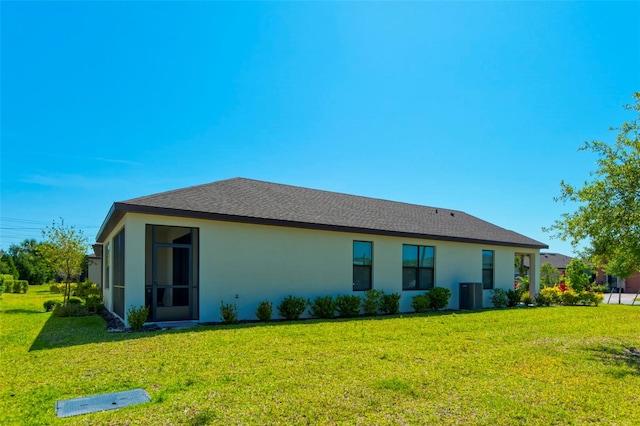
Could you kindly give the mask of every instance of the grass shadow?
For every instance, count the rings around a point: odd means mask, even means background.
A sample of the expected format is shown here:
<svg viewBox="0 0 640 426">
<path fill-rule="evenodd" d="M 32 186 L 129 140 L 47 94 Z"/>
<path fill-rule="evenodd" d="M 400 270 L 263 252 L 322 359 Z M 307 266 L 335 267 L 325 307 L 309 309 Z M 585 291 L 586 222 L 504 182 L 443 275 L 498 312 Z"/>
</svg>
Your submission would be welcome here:
<svg viewBox="0 0 640 426">
<path fill-rule="evenodd" d="M 612 367 L 611 374 L 618 378 L 622 378 L 629 375 L 640 375 L 640 348 L 629 345 L 617 344 L 619 345 L 600 345 L 593 347 L 587 349 L 597 361 Z"/>
<path fill-rule="evenodd" d="M 11 309 L 2 311 L 5 314 L 42 314 L 46 312 L 39 310 L 19 309 Z"/>
<path fill-rule="evenodd" d="M 113 342 L 153 337 L 159 334 L 174 333 L 192 333 L 196 332 L 264 327 L 282 327 L 308 325 L 329 322 L 381 321 L 403 318 L 435 317 L 457 315 L 480 314 L 489 310 L 484 309 L 480 310 L 450 310 L 422 313 L 403 313 L 394 315 L 362 316 L 347 318 L 324 319 L 308 318 L 291 321 L 281 320 L 273 320 L 268 322 L 250 321 L 236 324 L 204 323 L 193 328 L 132 332 L 133 331 L 108 332 L 106 322 L 102 317 L 95 315 L 80 317 L 58 317 L 52 314 L 42 328 L 30 347 L 28 351 L 35 351 L 53 349 L 97 343 Z M 36 313 L 36 311 L 24 311 L 30 313 Z"/>
</svg>

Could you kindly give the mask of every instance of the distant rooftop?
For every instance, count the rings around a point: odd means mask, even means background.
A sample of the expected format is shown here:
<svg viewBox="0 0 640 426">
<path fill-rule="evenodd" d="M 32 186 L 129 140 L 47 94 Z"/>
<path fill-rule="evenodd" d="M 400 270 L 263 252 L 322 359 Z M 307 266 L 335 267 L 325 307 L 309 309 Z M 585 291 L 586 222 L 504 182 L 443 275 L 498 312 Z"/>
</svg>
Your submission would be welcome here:
<svg viewBox="0 0 640 426">
<path fill-rule="evenodd" d="M 378 199 L 241 178 L 235 178 L 159 193 L 114 203 L 97 236 L 97 241 L 101 243 L 127 212 L 187 217 L 205 219 L 336 231 L 375 234 L 529 248 L 549 248 L 545 244 L 515 232 L 500 227 L 460 211 Z"/>
</svg>

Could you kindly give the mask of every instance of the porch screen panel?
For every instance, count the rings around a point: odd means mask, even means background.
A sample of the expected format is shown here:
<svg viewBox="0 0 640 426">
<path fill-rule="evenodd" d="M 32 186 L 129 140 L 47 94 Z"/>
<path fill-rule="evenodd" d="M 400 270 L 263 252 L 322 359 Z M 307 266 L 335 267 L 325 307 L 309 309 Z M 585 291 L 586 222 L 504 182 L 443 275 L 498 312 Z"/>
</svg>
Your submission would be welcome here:
<svg viewBox="0 0 640 426">
<path fill-rule="evenodd" d="M 125 294 L 125 232 L 124 229 L 114 237 L 113 244 L 113 308 L 115 313 L 122 318 L 124 318 Z"/>
</svg>

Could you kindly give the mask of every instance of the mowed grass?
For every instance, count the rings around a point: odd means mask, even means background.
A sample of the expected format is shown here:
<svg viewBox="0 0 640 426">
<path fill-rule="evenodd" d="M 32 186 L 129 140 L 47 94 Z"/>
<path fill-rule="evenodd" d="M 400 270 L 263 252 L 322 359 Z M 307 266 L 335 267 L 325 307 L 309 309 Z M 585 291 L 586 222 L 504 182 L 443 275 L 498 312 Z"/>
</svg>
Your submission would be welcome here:
<svg viewBox="0 0 640 426">
<path fill-rule="evenodd" d="M 640 423 L 640 357 L 634 353 L 640 346 L 640 308 L 632 306 L 564 307 L 494 310 L 467 313 L 453 312 L 344 320 L 285 322 L 228 326 L 203 326 L 186 330 L 134 333 L 107 333 L 100 317 L 57 318 L 43 312 L 42 302 L 53 297 L 44 288 L 32 287 L 27 295 L 5 294 L 0 304 L 0 421 L 9 424 L 338 424 L 583 424 L 632 425 Z M 55 417 L 55 401 L 60 400 L 143 387 L 150 395 L 153 402 L 121 409 L 61 419 Z"/>
</svg>

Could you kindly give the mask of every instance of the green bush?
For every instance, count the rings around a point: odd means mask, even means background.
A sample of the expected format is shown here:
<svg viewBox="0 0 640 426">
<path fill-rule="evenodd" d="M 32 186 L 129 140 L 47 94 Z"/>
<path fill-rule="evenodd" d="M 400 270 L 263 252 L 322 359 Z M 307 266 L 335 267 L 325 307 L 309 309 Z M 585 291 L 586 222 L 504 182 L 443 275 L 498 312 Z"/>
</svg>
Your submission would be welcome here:
<svg viewBox="0 0 640 426">
<path fill-rule="evenodd" d="M 522 296 L 523 292 L 520 288 L 514 289 L 510 289 L 506 291 L 507 301 L 507 306 L 510 307 L 516 307 L 521 301 Z"/>
<path fill-rule="evenodd" d="M 381 296 L 380 310 L 384 313 L 393 315 L 399 313 L 399 302 L 402 294 L 396 293 L 392 293 L 390 294 L 385 294 Z"/>
<path fill-rule="evenodd" d="M 336 308 L 339 316 L 344 318 L 349 317 L 357 317 L 360 313 L 361 297 L 356 295 L 341 295 L 336 298 Z"/>
<path fill-rule="evenodd" d="M 374 316 L 378 314 L 380 306 L 380 300 L 384 292 L 380 290 L 375 289 L 371 289 L 364 292 L 364 298 L 362 301 L 362 307 L 365 315 L 370 316 Z"/>
<path fill-rule="evenodd" d="M 61 301 L 57 300 L 48 300 L 44 302 L 43 306 L 46 312 L 48 312 L 52 311 L 61 305 Z"/>
<path fill-rule="evenodd" d="M 322 297 L 316 297 L 310 305 L 310 314 L 315 317 L 320 318 L 327 319 L 334 318 L 337 305 L 336 299 L 335 301 L 332 296 L 326 296 Z"/>
<path fill-rule="evenodd" d="M 528 294 L 522 298 L 522 302 L 527 306 L 533 304 L 533 300 Z"/>
<path fill-rule="evenodd" d="M 11 293 L 13 290 L 13 285 L 9 286 L 8 280 L 9 281 L 13 281 L 14 279 L 13 275 L 9 274 L 0 274 L 0 295 L 4 292 Z"/>
<path fill-rule="evenodd" d="M 264 321 L 270 321 L 272 317 L 273 308 L 272 303 L 267 300 L 260 302 L 256 311 L 256 316 L 259 320 Z"/>
<path fill-rule="evenodd" d="M 539 297 L 546 302 L 548 299 L 548 304 L 542 306 L 547 306 L 559 304 L 561 303 L 561 296 L 562 292 L 558 286 L 553 287 L 546 287 L 541 289 L 539 293 L 536 297 L 536 303 L 540 305 Z"/>
<path fill-rule="evenodd" d="M 135 331 L 142 330 L 145 322 L 146 322 L 149 312 L 149 306 L 141 306 L 137 308 L 132 305 L 129 309 L 127 313 L 127 320 L 131 329 Z"/>
<path fill-rule="evenodd" d="M 99 295 L 101 294 L 100 290 L 96 284 L 87 279 L 81 283 L 78 283 L 75 288 L 74 295 L 80 297 L 85 298 L 91 295 Z"/>
<path fill-rule="evenodd" d="M 21 292 L 26 294 L 27 293 L 29 288 L 29 284 L 28 281 L 24 280 L 19 280 L 21 288 Z"/>
<path fill-rule="evenodd" d="M 100 295 L 88 295 L 85 300 L 85 305 L 91 313 L 92 312 L 96 313 L 98 314 L 104 311 L 104 305 L 102 299 Z"/>
<path fill-rule="evenodd" d="M 52 284 L 50 284 L 49 287 L 50 293 L 54 294 L 58 294 L 62 293 L 62 289 L 61 288 L 58 284 L 54 283 Z"/>
<path fill-rule="evenodd" d="M 579 294 L 580 303 L 588 306 L 592 305 L 598 306 L 602 302 L 604 298 L 603 294 L 598 292 L 592 291 L 584 291 Z"/>
<path fill-rule="evenodd" d="M 13 281 L 8 281 L 8 285 L 12 285 L 12 292 L 16 294 L 17 294 L 21 293 L 22 289 L 22 286 L 19 280 L 15 280 Z"/>
<path fill-rule="evenodd" d="M 509 299 L 508 298 L 507 293 L 505 290 L 498 288 L 494 288 L 496 289 L 491 290 L 492 294 L 491 297 L 491 301 L 492 303 L 495 308 L 503 308 L 508 305 L 507 304 Z"/>
<path fill-rule="evenodd" d="M 72 305 L 83 305 L 85 304 L 84 299 L 74 296 L 68 297 L 67 304 Z"/>
<path fill-rule="evenodd" d="M 411 302 L 412 307 L 416 313 L 421 313 L 425 312 L 430 309 L 430 304 L 431 302 L 429 294 L 417 294 L 412 297 Z"/>
<path fill-rule="evenodd" d="M 577 292 L 570 288 L 567 289 L 567 290 L 561 293 L 560 298 L 562 304 L 566 306 L 571 306 L 575 305 L 579 302 L 580 298 L 580 296 Z"/>
<path fill-rule="evenodd" d="M 299 319 L 306 309 L 308 305 L 308 300 L 302 297 L 294 297 L 290 295 L 283 299 L 278 306 L 278 310 L 281 316 L 288 320 L 294 320 Z"/>
<path fill-rule="evenodd" d="M 601 284 L 597 285 L 593 284 L 592 286 L 591 284 L 591 291 L 597 293 L 608 293 L 609 291 L 609 286 L 606 284 Z"/>
<path fill-rule="evenodd" d="M 78 304 L 74 304 L 64 305 L 60 304 L 55 306 L 53 313 L 58 317 L 69 317 L 84 316 L 88 315 L 88 310 L 86 306 Z"/>
<path fill-rule="evenodd" d="M 430 301 L 429 306 L 432 310 L 437 311 L 443 309 L 447 307 L 451 296 L 451 292 L 449 289 L 442 287 L 432 287 L 428 292 L 429 297 Z"/>
<path fill-rule="evenodd" d="M 226 304 L 221 301 L 220 312 L 223 323 L 228 324 L 233 324 L 238 323 L 237 305 L 233 304 Z"/>
</svg>

